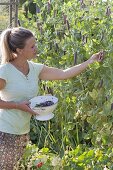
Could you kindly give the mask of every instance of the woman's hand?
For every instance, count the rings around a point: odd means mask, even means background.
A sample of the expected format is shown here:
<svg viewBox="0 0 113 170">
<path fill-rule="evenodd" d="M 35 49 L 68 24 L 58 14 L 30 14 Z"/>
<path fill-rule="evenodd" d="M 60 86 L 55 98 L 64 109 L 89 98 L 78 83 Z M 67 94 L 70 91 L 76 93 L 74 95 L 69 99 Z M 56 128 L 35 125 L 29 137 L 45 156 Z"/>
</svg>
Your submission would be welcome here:
<svg viewBox="0 0 113 170">
<path fill-rule="evenodd" d="M 30 102 L 29 101 L 25 101 L 21 103 L 16 103 L 16 109 L 18 109 L 24 111 L 24 112 L 28 112 L 32 115 L 36 115 L 37 113 L 32 110 L 29 105 L 30 105 Z"/>
<path fill-rule="evenodd" d="M 91 64 L 96 61 L 99 62 L 101 62 L 103 60 L 104 56 L 104 51 L 101 51 L 97 53 L 92 55 L 89 60 L 90 65 Z"/>
</svg>

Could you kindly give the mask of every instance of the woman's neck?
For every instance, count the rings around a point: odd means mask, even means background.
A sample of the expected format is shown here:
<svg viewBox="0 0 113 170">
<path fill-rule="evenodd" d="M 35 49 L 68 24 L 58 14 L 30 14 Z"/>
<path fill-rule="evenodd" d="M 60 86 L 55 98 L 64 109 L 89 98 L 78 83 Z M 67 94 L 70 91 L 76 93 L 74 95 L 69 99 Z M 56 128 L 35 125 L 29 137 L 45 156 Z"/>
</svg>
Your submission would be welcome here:
<svg viewBox="0 0 113 170">
<path fill-rule="evenodd" d="M 27 75 L 29 72 L 29 65 L 27 60 L 23 61 L 21 59 L 21 61 L 18 59 L 14 59 L 14 60 L 10 62 L 10 63 L 20 71 L 25 75 Z"/>
</svg>

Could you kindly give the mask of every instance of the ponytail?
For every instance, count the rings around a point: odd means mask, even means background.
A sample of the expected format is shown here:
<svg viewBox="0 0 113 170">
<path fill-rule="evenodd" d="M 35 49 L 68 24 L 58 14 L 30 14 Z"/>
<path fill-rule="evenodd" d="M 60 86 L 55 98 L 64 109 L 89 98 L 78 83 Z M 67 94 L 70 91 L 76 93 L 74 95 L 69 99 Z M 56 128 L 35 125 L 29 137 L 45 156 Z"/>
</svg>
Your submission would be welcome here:
<svg viewBox="0 0 113 170">
<path fill-rule="evenodd" d="M 1 57 L 1 63 L 3 64 L 9 62 L 10 60 L 14 60 L 12 59 L 14 58 L 12 53 L 9 47 L 8 41 L 9 43 L 9 37 L 11 33 L 11 29 L 6 29 L 8 30 L 3 31 L 0 38 L 0 45 L 1 51 L 2 57 L 1 55 L 2 59 Z"/>
</svg>

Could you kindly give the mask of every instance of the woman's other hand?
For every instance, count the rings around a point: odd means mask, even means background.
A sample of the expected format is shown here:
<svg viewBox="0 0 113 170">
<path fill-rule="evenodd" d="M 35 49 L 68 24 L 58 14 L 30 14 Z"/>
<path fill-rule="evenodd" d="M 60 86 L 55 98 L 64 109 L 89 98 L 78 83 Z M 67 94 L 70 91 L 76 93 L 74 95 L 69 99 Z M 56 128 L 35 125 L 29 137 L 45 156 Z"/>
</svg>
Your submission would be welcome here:
<svg viewBox="0 0 113 170">
<path fill-rule="evenodd" d="M 30 107 L 30 102 L 29 101 L 25 101 L 21 103 L 16 103 L 16 109 L 23 110 L 21 111 L 28 112 L 32 115 L 36 115 L 37 113 L 33 111 Z"/>
</svg>

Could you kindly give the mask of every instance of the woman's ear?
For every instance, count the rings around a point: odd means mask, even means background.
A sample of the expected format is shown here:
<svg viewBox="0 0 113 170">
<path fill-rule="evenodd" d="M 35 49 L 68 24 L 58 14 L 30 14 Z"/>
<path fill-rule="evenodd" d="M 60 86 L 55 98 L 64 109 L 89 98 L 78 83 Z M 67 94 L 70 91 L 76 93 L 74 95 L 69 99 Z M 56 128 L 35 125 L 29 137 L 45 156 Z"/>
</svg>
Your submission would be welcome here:
<svg viewBox="0 0 113 170">
<path fill-rule="evenodd" d="M 18 54 L 22 54 L 22 49 L 18 48 L 16 50 L 17 55 Z"/>
</svg>

